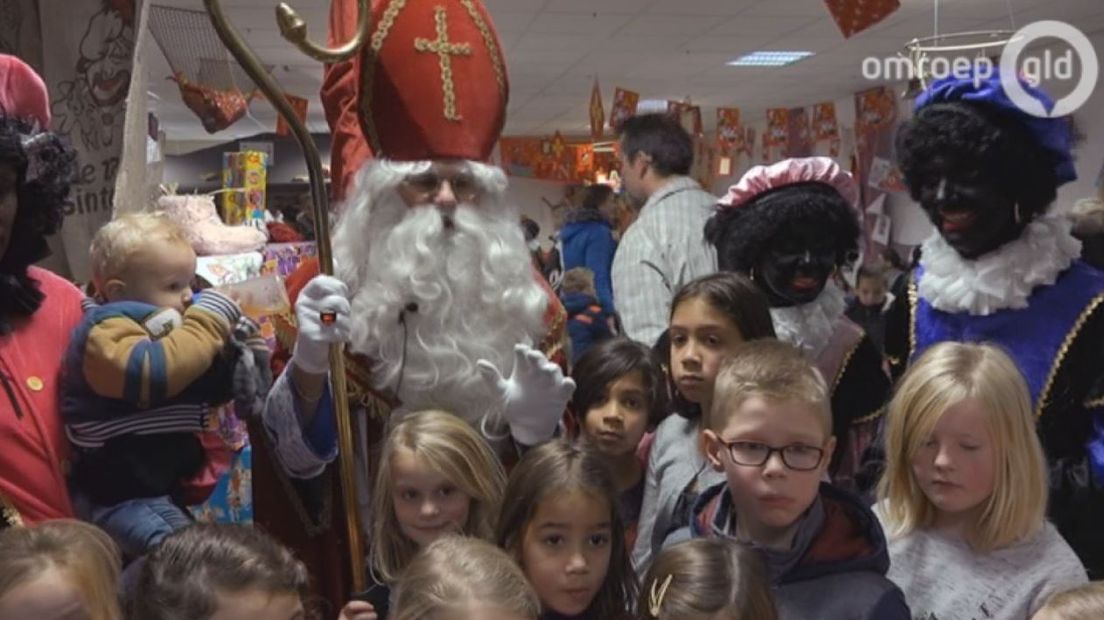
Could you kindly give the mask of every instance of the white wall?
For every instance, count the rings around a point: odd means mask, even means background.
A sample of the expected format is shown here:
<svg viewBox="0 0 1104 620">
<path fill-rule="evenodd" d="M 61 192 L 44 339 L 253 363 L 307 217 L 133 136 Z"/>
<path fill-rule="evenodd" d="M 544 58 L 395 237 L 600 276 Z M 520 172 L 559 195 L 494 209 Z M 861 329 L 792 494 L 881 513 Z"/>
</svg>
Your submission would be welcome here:
<svg viewBox="0 0 1104 620">
<path fill-rule="evenodd" d="M 552 246 L 549 237 L 555 230 L 551 209 L 544 201 L 556 204 L 563 198 L 565 185 L 561 183 L 528 178 L 512 176 L 508 178 L 507 200 L 519 206 L 521 213 L 531 218 L 540 225 L 539 239 L 546 250 Z"/>
<path fill-rule="evenodd" d="M 1078 179 L 1060 188 L 1057 206 L 1061 208 L 1069 208 L 1079 199 L 1097 196 L 1102 190 L 1097 188 L 1096 184 L 1104 168 L 1104 68 L 1102 68 L 1097 84 L 1090 99 L 1081 109 L 1074 113 L 1075 122 L 1079 131 L 1085 136 L 1075 153 Z M 1104 63 L 1104 31 L 1089 35 L 1099 57 Z"/>
</svg>

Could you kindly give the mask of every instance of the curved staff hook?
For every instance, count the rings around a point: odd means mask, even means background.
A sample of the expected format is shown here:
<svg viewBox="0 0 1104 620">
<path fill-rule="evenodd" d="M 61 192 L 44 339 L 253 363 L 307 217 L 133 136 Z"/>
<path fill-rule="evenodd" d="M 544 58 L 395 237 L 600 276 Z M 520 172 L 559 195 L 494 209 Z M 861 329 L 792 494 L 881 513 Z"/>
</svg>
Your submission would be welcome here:
<svg viewBox="0 0 1104 620">
<path fill-rule="evenodd" d="M 356 34 L 350 41 L 339 47 L 330 49 L 320 46 L 307 38 L 307 24 L 294 9 L 287 4 L 282 2 L 276 8 L 277 20 L 281 34 L 286 40 L 292 43 L 307 56 L 324 63 L 334 63 L 349 59 L 357 52 L 362 45 L 368 31 L 369 15 L 367 8 L 367 0 L 362 0 L 359 7 L 358 20 Z"/>
<path fill-rule="evenodd" d="M 235 58 L 288 124 L 302 151 L 308 168 L 319 259 L 321 272 L 327 275 L 333 275 L 333 259 L 328 220 L 328 197 L 325 190 L 319 151 L 303 122 L 299 120 L 281 88 L 265 70 L 258 59 L 227 19 L 218 0 L 204 0 L 205 7 L 220 38 Z M 364 555 L 357 502 L 353 435 L 348 403 L 343 351 L 341 345 L 332 345 L 330 351 L 330 375 L 338 428 L 340 478 L 346 522 L 353 592 L 363 592 L 366 582 Z M 368 29 L 368 0 L 358 0 L 359 19 L 357 35 L 341 49 L 346 58 L 356 52 L 366 38 Z"/>
</svg>

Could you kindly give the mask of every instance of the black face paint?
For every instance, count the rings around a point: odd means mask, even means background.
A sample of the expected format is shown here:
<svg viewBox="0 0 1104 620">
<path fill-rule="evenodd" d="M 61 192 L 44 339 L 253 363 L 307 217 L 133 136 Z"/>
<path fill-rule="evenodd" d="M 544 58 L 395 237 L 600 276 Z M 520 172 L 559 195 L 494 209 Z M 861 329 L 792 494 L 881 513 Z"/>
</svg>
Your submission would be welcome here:
<svg viewBox="0 0 1104 620">
<path fill-rule="evenodd" d="M 1027 218 L 1021 215 L 1017 221 L 1015 202 L 1004 192 L 999 174 L 980 167 L 978 163 L 947 157 L 935 157 L 923 168 L 919 183 L 919 197 L 921 205 L 940 234 L 965 259 L 975 259 L 1019 237 L 1027 223 Z"/>
<path fill-rule="evenodd" d="M 756 281 L 769 298 L 772 307 L 783 307 L 806 304 L 816 299 L 823 290 L 837 263 L 837 242 L 834 236 L 818 229 L 795 229 L 782 231 L 769 244 L 754 272 Z"/>
</svg>

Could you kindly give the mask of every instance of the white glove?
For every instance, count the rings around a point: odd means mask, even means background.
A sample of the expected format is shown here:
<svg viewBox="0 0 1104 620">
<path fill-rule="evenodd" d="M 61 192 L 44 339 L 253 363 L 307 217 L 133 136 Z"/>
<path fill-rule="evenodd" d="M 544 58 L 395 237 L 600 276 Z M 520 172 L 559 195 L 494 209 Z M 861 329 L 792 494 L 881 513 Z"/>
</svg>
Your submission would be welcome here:
<svg viewBox="0 0 1104 620">
<path fill-rule="evenodd" d="M 564 376 L 560 367 L 551 361 L 540 351 L 522 343 L 514 346 L 514 369 L 509 379 L 504 379 L 499 370 L 490 361 L 483 359 L 477 361 L 477 365 L 484 380 L 493 391 L 500 394 L 505 406 L 503 415 L 515 440 L 522 445 L 533 446 L 551 438 L 575 389 L 575 382 L 570 378 Z"/>
<path fill-rule="evenodd" d="M 330 276 L 318 275 L 312 279 L 300 293 L 295 305 L 298 333 L 291 362 L 308 374 L 326 374 L 329 369 L 329 348 L 332 343 L 344 343 L 349 341 L 351 333 L 350 305 L 346 283 Z M 332 313 L 333 319 L 329 324 L 323 320 L 323 313 Z"/>
</svg>

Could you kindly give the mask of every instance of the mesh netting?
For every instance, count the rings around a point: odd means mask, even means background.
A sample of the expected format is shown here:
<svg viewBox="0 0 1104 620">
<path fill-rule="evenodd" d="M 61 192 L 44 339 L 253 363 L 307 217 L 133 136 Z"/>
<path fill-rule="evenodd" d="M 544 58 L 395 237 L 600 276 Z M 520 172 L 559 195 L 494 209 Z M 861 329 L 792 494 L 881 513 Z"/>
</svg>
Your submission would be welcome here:
<svg viewBox="0 0 1104 620">
<path fill-rule="evenodd" d="M 149 8 L 149 27 L 153 36 L 169 63 L 185 104 L 198 116 L 209 133 L 214 133 L 228 127 L 245 115 L 251 99 L 258 93 L 249 77 L 222 43 L 205 12 L 154 5 Z"/>
</svg>

